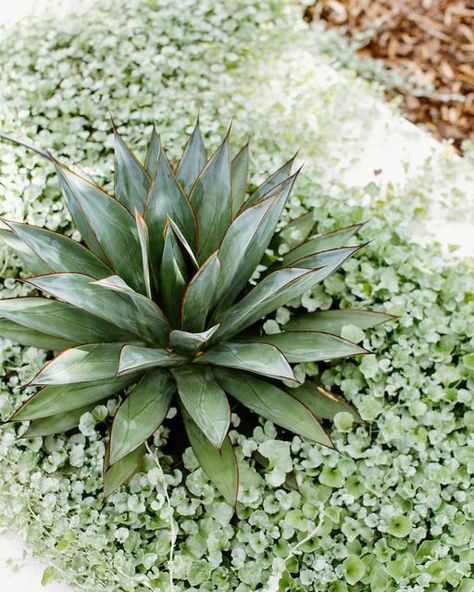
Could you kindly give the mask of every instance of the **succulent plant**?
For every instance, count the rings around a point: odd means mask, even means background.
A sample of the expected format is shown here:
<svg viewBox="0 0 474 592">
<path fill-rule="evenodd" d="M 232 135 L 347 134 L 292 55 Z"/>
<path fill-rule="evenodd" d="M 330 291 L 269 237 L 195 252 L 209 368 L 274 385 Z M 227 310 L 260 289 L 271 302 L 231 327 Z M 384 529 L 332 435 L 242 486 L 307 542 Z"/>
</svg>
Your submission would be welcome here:
<svg viewBox="0 0 474 592">
<path fill-rule="evenodd" d="M 291 174 L 293 158 L 252 191 L 248 191 L 249 148 L 247 144 L 231 159 L 229 133 L 209 159 L 197 124 L 176 167 L 171 166 L 154 129 L 143 166 L 115 129 L 115 195 L 110 195 L 90 178 L 63 165 L 51 154 L 46 155 L 56 170 L 65 203 L 83 242 L 35 226 L 3 220 L 0 235 L 34 275 L 25 282 L 48 297 L 32 296 L 0 300 L 0 331 L 4 337 L 55 353 L 29 384 L 39 388 L 14 414 L 10 420 L 31 422 L 23 437 L 34 437 L 67 431 L 77 426 L 82 415 L 107 398 L 120 395 L 122 400 L 113 418 L 104 466 L 105 492 L 109 493 L 128 479 L 141 464 L 147 441 L 166 418 L 172 401 L 177 401 L 188 438 L 201 467 L 229 503 L 235 504 L 238 487 L 238 465 L 228 434 L 232 401 L 286 429 L 328 447 L 333 445 L 320 420 L 331 419 L 341 409 L 357 414 L 347 402 L 312 382 L 298 383 L 292 365 L 367 353 L 365 349 L 339 336 L 345 324 L 368 328 L 391 318 L 386 314 L 360 310 L 334 310 L 293 316 L 280 333 L 264 335 L 261 320 L 283 305 L 295 300 L 338 269 L 362 245 L 346 246 L 360 224 L 315 236 L 313 214 L 307 214 L 274 233 L 298 173 Z M 280 256 L 278 245 L 283 237 L 294 248 Z"/>
</svg>

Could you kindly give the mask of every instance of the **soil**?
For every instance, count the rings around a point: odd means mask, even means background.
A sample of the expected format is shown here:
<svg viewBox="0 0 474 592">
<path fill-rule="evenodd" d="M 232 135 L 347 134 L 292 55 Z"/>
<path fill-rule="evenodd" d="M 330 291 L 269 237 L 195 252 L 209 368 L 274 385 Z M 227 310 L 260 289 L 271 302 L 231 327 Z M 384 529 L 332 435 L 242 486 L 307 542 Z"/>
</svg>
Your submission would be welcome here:
<svg viewBox="0 0 474 592">
<path fill-rule="evenodd" d="M 403 89 L 399 88 L 387 90 L 388 99 L 398 94 L 402 94 L 402 109 L 410 121 L 425 126 L 436 138 L 452 140 L 455 146 L 460 150 L 463 140 L 474 140 L 474 0 L 319 0 L 313 5 L 307 7 L 304 13 L 305 20 L 310 22 L 319 18 L 325 20 L 328 27 L 342 29 L 348 36 L 364 31 L 371 31 L 369 41 L 358 51 L 364 55 L 383 60 L 387 68 L 398 70 L 407 82 Z M 415 88 L 426 88 L 423 93 L 407 91 L 415 81 Z"/>
</svg>

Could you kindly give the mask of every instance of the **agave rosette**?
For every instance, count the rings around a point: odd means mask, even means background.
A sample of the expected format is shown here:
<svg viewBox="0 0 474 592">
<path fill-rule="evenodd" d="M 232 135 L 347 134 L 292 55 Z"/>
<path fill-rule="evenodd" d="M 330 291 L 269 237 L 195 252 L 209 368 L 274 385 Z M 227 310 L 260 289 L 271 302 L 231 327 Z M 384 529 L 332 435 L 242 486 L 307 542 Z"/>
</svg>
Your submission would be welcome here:
<svg viewBox="0 0 474 592">
<path fill-rule="evenodd" d="M 340 337 L 342 327 L 349 324 L 368 329 L 391 318 L 384 313 L 343 309 L 294 316 L 280 334 L 264 335 L 261 320 L 284 304 L 293 301 L 330 275 L 361 247 L 347 246 L 360 224 L 315 236 L 312 213 L 288 224 L 278 235 L 275 231 L 297 175 L 291 173 L 293 158 L 252 191 L 248 192 L 249 149 L 247 144 L 231 159 L 229 133 L 209 159 L 197 124 L 176 167 L 171 165 L 153 129 L 143 166 L 115 130 L 115 187 L 113 197 L 90 179 L 50 158 L 55 167 L 66 205 L 83 242 L 32 225 L 4 220 L 0 235 L 35 276 L 25 281 L 45 295 L 0 300 L 0 334 L 22 344 L 56 352 L 29 384 L 40 387 L 13 415 L 11 421 L 30 421 L 25 438 L 64 432 L 77 426 L 82 415 L 104 399 L 120 394 L 123 399 L 113 418 L 104 469 L 105 490 L 109 494 L 138 468 L 144 456 L 146 442 L 163 422 L 173 401 L 178 404 L 191 445 L 202 468 L 230 504 L 235 504 L 238 488 L 238 465 L 228 434 L 232 400 L 288 430 L 326 446 L 333 446 L 320 420 L 331 419 L 342 409 L 357 414 L 345 401 L 308 380 L 300 386 L 294 374 L 293 364 L 326 360 L 366 353 L 365 348 Z M 250 281 L 270 245 L 277 245 L 282 238 L 294 244 L 292 250 L 280 257 L 267 258 L 265 273 Z"/>
</svg>

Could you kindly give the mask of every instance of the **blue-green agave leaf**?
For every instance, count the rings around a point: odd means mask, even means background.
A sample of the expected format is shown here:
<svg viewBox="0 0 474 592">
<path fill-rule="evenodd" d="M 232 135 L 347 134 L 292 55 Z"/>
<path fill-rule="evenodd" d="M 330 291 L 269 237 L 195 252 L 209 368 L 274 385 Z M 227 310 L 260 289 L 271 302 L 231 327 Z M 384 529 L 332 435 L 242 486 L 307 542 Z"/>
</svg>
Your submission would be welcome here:
<svg viewBox="0 0 474 592">
<path fill-rule="evenodd" d="M 175 327 L 179 322 L 181 311 L 181 301 L 188 283 L 188 273 L 185 260 L 177 238 L 170 226 L 168 225 L 165 232 L 165 241 L 160 270 L 160 293 L 164 309 Z"/>
<path fill-rule="evenodd" d="M 172 219 L 173 218 L 168 217 L 168 223 L 171 229 L 182 248 L 185 253 L 191 262 L 193 267 L 198 270 L 199 264 L 192 249 L 190 245 L 181 231 L 179 227 Z"/>
<path fill-rule="evenodd" d="M 169 162 L 161 146 L 160 149 L 156 174 L 151 183 L 144 216 L 150 233 L 150 250 L 154 267 L 159 265 L 164 246 L 164 233 L 168 217 L 172 218 L 179 227 L 193 251 L 196 247 L 197 235 L 197 225 L 195 215 L 188 199 L 172 170 Z"/>
<path fill-rule="evenodd" d="M 220 262 L 216 251 L 204 263 L 192 278 L 188 285 L 184 294 L 181 306 L 181 314 L 182 326 L 186 331 L 195 332 L 199 332 L 203 331 L 206 325 L 206 321 L 214 303 L 219 279 Z"/>
<path fill-rule="evenodd" d="M 210 442 L 217 448 L 221 448 L 230 424 L 230 408 L 226 394 L 215 380 L 210 368 L 202 368 L 195 366 L 183 366 L 172 370 L 177 385 L 179 397 L 183 405 L 196 424 Z"/>
<path fill-rule="evenodd" d="M 89 231 L 100 246 L 102 251 L 113 270 L 135 289 L 143 294 L 145 290 L 141 264 L 141 250 L 135 223 L 133 216 L 121 203 L 98 187 L 90 183 L 58 163 L 55 163 L 56 168 L 61 185 L 68 196 L 69 201 L 73 201 L 80 210 L 82 216 L 87 220 Z M 88 237 L 82 236 L 92 249 Z M 82 235 L 82 228 L 78 227 Z"/>
<path fill-rule="evenodd" d="M 209 342 L 209 340 L 218 329 L 220 325 L 216 325 L 207 330 L 199 333 L 194 333 L 181 330 L 171 330 L 169 343 L 171 348 L 185 352 L 196 352 Z"/>
<path fill-rule="evenodd" d="M 145 370 L 149 368 L 160 367 L 171 367 L 176 366 L 188 361 L 186 357 L 163 348 L 149 348 L 141 346 L 131 345 L 125 345 L 121 350 L 118 371 L 119 375 Z"/>
<path fill-rule="evenodd" d="M 202 263 L 217 249 L 232 219 L 231 170 L 229 138 L 229 133 L 223 142 L 209 160 L 196 180 L 190 193 L 190 201 L 196 213 L 199 230 L 198 262 Z"/>
<path fill-rule="evenodd" d="M 50 299 L 38 297 L 23 297 L 0 300 L 0 316 L 19 324 L 30 330 L 37 331 L 45 335 L 70 342 L 75 345 L 102 342 L 116 342 L 138 339 L 133 334 L 121 329 L 106 321 L 66 303 Z"/>
<path fill-rule="evenodd" d="M 349 412 L 357 422 L 362 420 L 353 406 L 342 398 L 322 387 L 308 380 L 304 384 L 297 388 L 287 389 L 287 392 L 309 408 L 317 417 L 325 419 L 333 420 L 336 414 L 342 412 Z"/>
<path fill-rule="evenodd" d="M 65 236 L 40 227 L 15 222 L 5 221 L 19 239 L 25 243 L 45 265 L 48 272 L 70 272 L 85 273 L 96 278 L 100 278 L 110 274 L 112 270 L 105 263 L 90 251 L 77 242 Z"/>
<path fill-rule="evenodd" d="M 137 209 L 135 209 L 135 218 L 141 250 L 143 275 L 147 298 L 152 298 L 151 278 L 149 252 L 149 235 L 146 223 L 143 217 Z"/>
<path fill-rule="evenodd" d="M 306 213 L 294 220 L 288 222 L 278 234 L 276 238 L 279 243 L 283 242 L 287 245 L 293 248 L 304 242 L 311 233 L 315 225 L 314 212 L 311 211 Z"/>
<path fill-rule="evenodd" d="M 213 445 L 206 437 L 183 407 L 181 407 L 184 423 L 189 440 L 194 453 L 203 471 L 221 493 L 228 504 L 232 506 L 236 505 L 239 486 L 239 470 L 237 461 L 233 447 L 228 436 L 224 440 L 220 449 L 216 449 Z"/>
<path fill-rule="evenodd" d="M 293 266 L 297 266 L 312 269 L 323 267 L 339 266 L 342 258 L 346 259 L 350 257 L 366 245 L 356 245 L 354 246 L 337 248 L 325 251 L 323 251 L 310 255 L 304 257 L 292 263 Z"/>
<path fill-rule="evenodd" d="M 86 177 L 80 177 L 71 170 L 66 168 L 53 158 L 52 161 L 56 171 L 59 183 L 65 203 L 75 226 L 79 231 L 83 240 L 87 244 L 88 248 L 107 264 L 110 264 L 108 257 L 101 245 L 95 231 L 94 226 L 84 210 L 80 199 L 78 199 L 77 194 L 83 191 L 80 187 L 84 187 L 84 193 L 90 187 L 90 193 L 103 191 Z M 74 182 L 76 176 L 78 178 L 77 182 Z"/>
<path fill-rule="evenodd" d="M 22 241 L 0 220 L 0 240 L 12 250 L 30 272 L 37 274 L 48 273 L 50 270 L 48 266 L 35 254 L 31 248 Z"/>
<path fill-rule="evenodd" d="M 266 276 L 240 301 L 216 318 L 221 326 L 213 338 L 218 339 L 234 335 L 276 309 L 301 295 L 329 275 L 332 271 L 325 268 L 317 270 L 310 270 L 298 267 L 293 268 L 284 268 L 276 271 Z"/>
<path fill-rule="evenodd" d="M 55 434 L 63 433 L 77 427 L 83 414 L 92 411 L 95 405 L 89 405 L 68 412 L 46 417 L 32 421 L 26 431 L 22 434 L 21 438 L 29 438 L 42 437 Z"/>
<path fill-rule="evenodd" d="M 156 131 L 154 125 L 153 127 L 147 149 L 147 151 L 145 160 L 144 167 L 150 178 L 153 178 L 156 173 L 161 143 L 160 139 Z"/>
<path fill-rule="evenodd" d="M 188 194 L 207 160 L 207 155 L 206 151 L 200 130 L 198 121 L 191 135 L 186 144 L 180 161 L 177 168 L 176 175 L 181 183 L 186 194 Z"/>
<path fill-rule="evenodd" d="M 237 296 L 247 283 L 261 260 L 270 242 L 283 209 L 293 186 L 296 175 L 286 179 L 252 207 L 246 209 L 232 222 L 224 237 L 218 253 L 220 264 L 220 271 L 216 297 L 219 309 L 226 308 Z"/>
<path fill-rule="evenodd" d="M 99 343 L 79 346 L 66 350 L 45 365 L 31 381 L 30 385 L 62 385 L 94 381 L 112 378 L 117 374 L 120 352 L 123 344 L 109 343 Z"/>
<path fill-rule="evenodd" d="M 1 339 L 7 339 L 15 343 L 30 347 L 52 351 L 62 351 L 77 344 L 75 342 L 55 337 L 19 324 L 4 318 L 0 318 L 0 333 Z"/>
<path fill-rule="evenodd" d="M 58 386 L 54 385 L 46 386 L 26 400 L 10 419 L 10 421 L 19 421 L 32 420 L 72 411 L 98 402 L 119 392 L 137 380 L 136 376 L 128 375 L 129 376 L 95 381 L 93 383 L 69 384 Z"/>
<path fill-rule="evenodd" d="M 346 246 L 348 241 L 364 224 L 356 224 L 335 231 L 317 236 L 308 240 L 287 253 L 283 258 L 283 265 L 287 266 L 292 264 L 296 261 L 308 256 L 313 255 L 321 251 L 340 248 Z"/>
<path fill-rule="evenodd" d="M 143 337 L 153 342 L 163 343 L 166 342 L 170 329 L 168 321 L 164 314 L 156 303 L 148 297 L 138 293 L 132 289 L 118 276 L 111 276 L 92 282 L 92 285 L 102 287 L 113 291 L 123 296 L 123 299 L 129 301 L 130 305 L 133 305 L 134 312 L 143 332 Z M 144 325 L 147 321 L 151 325 Z"/>
<path fill-rule="evenodd" d="M 215 345 L 194 360 L 194 364 L 201 364 L 217 366 L 221 366 L 243 370 L 279 380 L 285 380 L 296 381 L 293 371 L 286 358 L 280 350 L 273 345 L 265 343 L 238 343 L 226 342 Z"/>
<path fill-rule="evenodd" d="M 232 205 L 232 217 L 234 218 L 238 213 L 242 207 L 245 200 L 248 183 L 249 161 L 249 143 L 247 143 L 238 153 L 233 159 L 231 163 L 231 183 Z"/>
<path fill-rule="evenodd" d="M 158 428 L 166 417 L 172 397 L 176 389 L 176 384 L 167 370 L 155 369 L 146 372 L 140 381 L 125 399 L 118 408 L 113 421 L 110 439 L 109 462 L 111 466 L 145 442 Z"/>
<path fill-rule="evenodd" d="M 226 392 L 252 411 L 290 431 L 324 445 L 333 448 L 331 440 L 315 416 L 308 407 L 287 392 L 273 384 L 249 374 L 218 368 L 213 370 L 217 380 Z"/>
<path fill-rule="evenodd" d="M 115 190 L 114 188 L 115 197 L 122 203 L 132 212 L 136 209 L 143 213 L 144 207 L 150 184 L 150 176 L 143 167 L 115 128 L 114 127 L 115 157 L 115 167 L 114 174 Z"/>
<path fill-rule="evenodd" d="M 272 335 L 266 335 L 252 339 L 252 343 L 268 343 L 276 346 L 291 363 L 314 362 L 371 353 L 366 349 L 335 335 L 314 331 L 304 331 L 292 332 L 291 331 Z"/>
<path fill-rule="evenodd" d="M 114 464 L 110 466 L 106 463 L 106 469 L 104 473 L 104 495 L 107 497 L 130 479 L 135 472 L 139 469 L 145 456 L 146 448 L 145 444 L 143 444 L 136 448 L 124 457 Z"/>
<path fill-rule="evenodd" d="M 285 179 L 290 176 L 293 165 L 297 155 L 296 154 L 281 167 L 266 179 L 248 198 L 244 205 L 245 208 L 251 207 L 254 204 L 278 185 Z"/>
<path fill-rule="evenodd" d="M 105 320 L 135 336 L 134 341 L 167 342 L 169 332 L 169 328 L 158 306 L 144 296 L 131 290 L 119 289 L 118 285 L 113 282 L 113 278 L 105 278 L 98 282 L 87 275 L 62 273 L 39 276 L 26 280 L 30 284 L 43 291 L 75 307 Z"/>
</svg>

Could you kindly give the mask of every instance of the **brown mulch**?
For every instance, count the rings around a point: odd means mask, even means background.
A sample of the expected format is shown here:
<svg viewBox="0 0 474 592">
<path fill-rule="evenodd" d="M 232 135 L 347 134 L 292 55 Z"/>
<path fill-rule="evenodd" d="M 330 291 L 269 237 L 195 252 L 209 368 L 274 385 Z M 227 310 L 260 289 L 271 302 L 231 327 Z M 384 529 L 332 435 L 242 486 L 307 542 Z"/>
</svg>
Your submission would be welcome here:
<svg viewBox="0 0 474 592">
<path fill-rule="evenodd" d="M 315 5 L 306 8 L 304 18 L 309 22 L 318 18 L 324 19 L 329 27 L 344 27 L 348 34 L 375 28 L 375 32 L 368 43 L 360 50 L 361 54 L 383 60 L 389 69 L 397 69 L 406 80 L 414 80 L 417 87 L 433 87 L 425 96 L 416 96 L 405 89 L 397 89 L 402 95 L 402 108 L 408 118 L 415 123 L 421 123 L 439 139 L 452 139 L 459 150 L 463 139 L 474 139 L 474 0 L 318 0 Z M 387 91 L 389 99 L 394 96 L 393 91 Z"/>
</svg>

